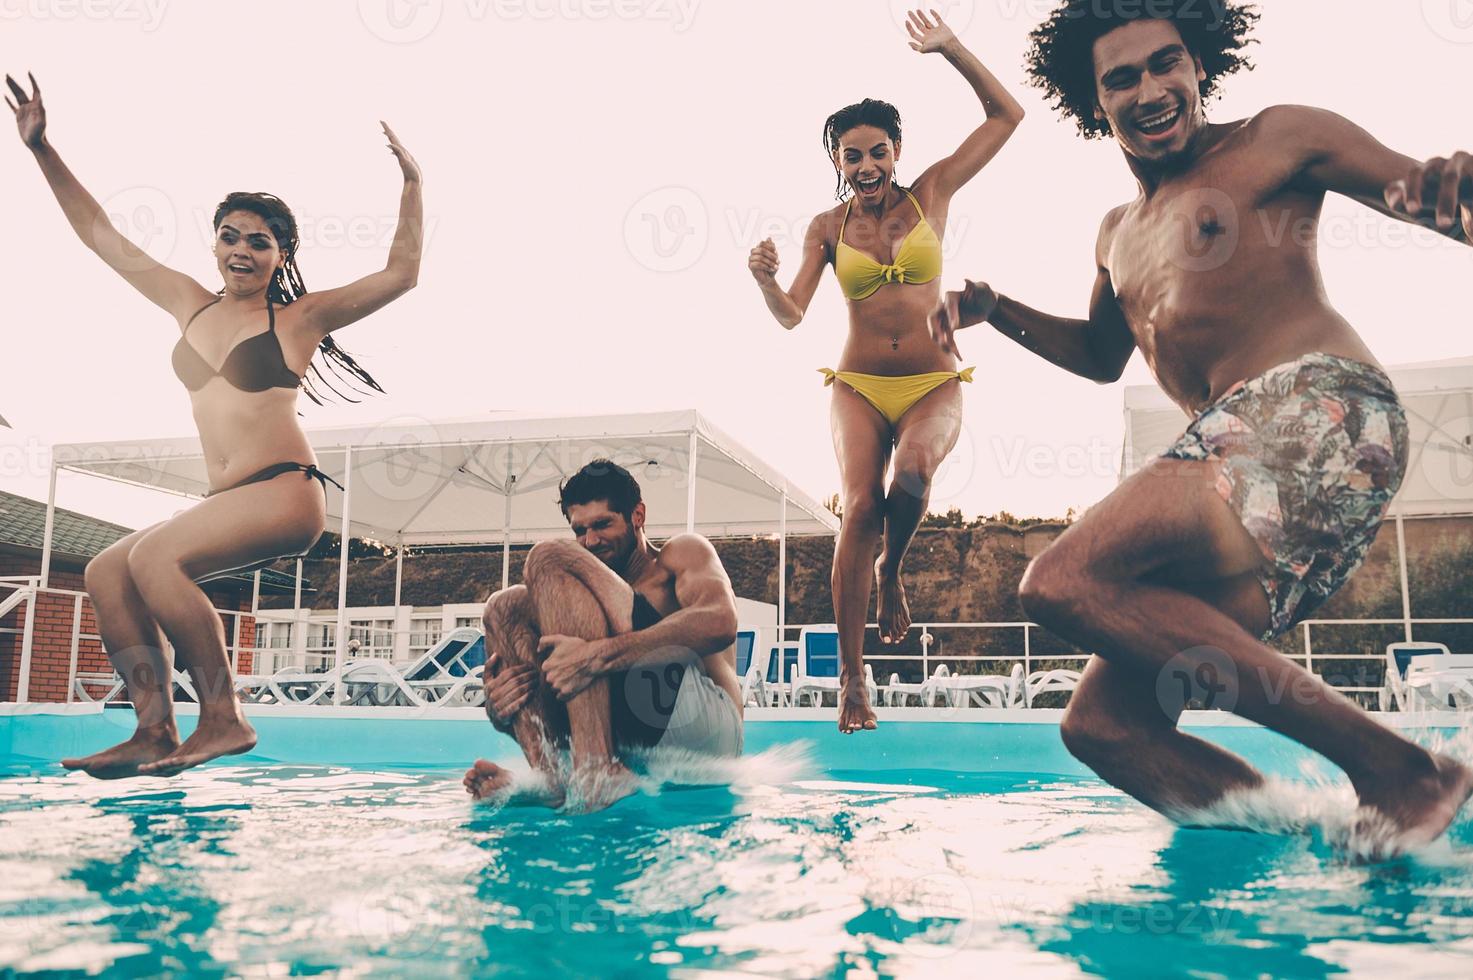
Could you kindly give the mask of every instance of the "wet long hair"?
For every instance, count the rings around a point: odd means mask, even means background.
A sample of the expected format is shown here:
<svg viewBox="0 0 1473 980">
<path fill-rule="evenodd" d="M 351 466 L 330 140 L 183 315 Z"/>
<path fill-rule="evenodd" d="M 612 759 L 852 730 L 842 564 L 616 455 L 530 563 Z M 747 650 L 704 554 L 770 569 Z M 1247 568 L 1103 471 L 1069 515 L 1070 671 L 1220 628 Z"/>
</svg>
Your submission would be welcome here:
<svg viewBox="0 0 1473 980">
<path fill-rule="evenodd" d="M 824 123 L 822 141 L 831 163 L 839 148 L 842 135 L 857 126 L 867 125 L 882 129 L 894 144 L 901 143 L 901 122 L 899 112 L 891 103 L 867 98 L 862 101 L 845 107 L 830 115 Z M 836 199 L 842 202 L 848 198 L 850 190 L 841 168 L 835 165 L 837 183 L 836 190 Z"/>
<path fill-rule="evenodd" d="M 1096 118 L 1097 96 L 1093 47 L 1098 39 L 1126 24 L 1148 18 L 1165 20 L 1175 25 L 1187 49 L 1199 60 L 1206 78 L 1198 85 L 1204 103 L 1216 94 L 1221 79 L 1253 64 L 1242 51 L 1253 41 L 1250 35 L 1261 16 L 1255 6 L 1226 0 L 1156 0 L 1132 10 L 1088 0 L 1065 0 L 1030 36 L 1031 46 L 1025 61 L 1031 84 L 1043 91 L 1047 99 L 1060 114 L 1073 121 L 1084 138 L 1095 139 L 1112 135 L 1108 121 Z"/>
<path fill-rule="evenodd" d="M 274 195 L 256 192 L 232 192 L 216 207 L 212 226 L 217 233 L 225 216 L 231 212 L 244 211 L 257 215 L 265 222 L 284 255 L 284 261 L 274 272 L 267 289 L 268 301 L 281 306 L 287 306 L 307 292 L 296 262 L 296 255 L 300 242 L 296 219 L 288 206 Z M 380 393 L 385 391 L 368 372 L 329 335 L 320 342 L 318 349 L 322 356 L 312 360 L 301 382 L 301 388 L 315 404 L 323 405 L 323 388 L 346 401 L 354 403 L 360 401 L 337 389 L 319 365 L 323 363 L 334 379 L 357 394 L 366 395 L 371 393 L 360 388 L 360 384 Z"/>
</svg>

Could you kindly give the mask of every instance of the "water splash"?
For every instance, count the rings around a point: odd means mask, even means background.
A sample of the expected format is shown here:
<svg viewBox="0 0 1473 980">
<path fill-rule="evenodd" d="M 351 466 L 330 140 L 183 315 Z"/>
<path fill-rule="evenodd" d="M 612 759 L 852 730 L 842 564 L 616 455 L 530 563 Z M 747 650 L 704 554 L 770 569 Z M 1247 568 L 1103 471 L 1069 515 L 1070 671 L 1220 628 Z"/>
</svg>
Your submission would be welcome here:
<svg viewBox="0 0 1473 980">
<path fill-rule="evenodd" d="M 1405 856 L 1427 864 L 1460 864 L 1473 858 L 1459 859 L 1449 839 L 1454 829 L 1473 823 L 1473 808 L 1463 807 L 1446 833 L 1430 843 L 1408 847 L 1402 839 L 1402 830 L 1380 811 L 1360 806 L 1354 789 L 1344 776 L 1330 776 L 1312 760 L 1301 767 L 1302 780 L 1292 781 L 1270 777 L 1257 787 L 1233 790 L 1206 807 L 1179 809 L 1168 815 L 1176 822 L 1189 827 L 1242 830 L 1273 835 L 1312 835 L 1320 838 L 1333 850 L 1353 863 L 1379 862 L 1393 856 Z M 1473 729 L 1461 729 L 1453 734 L 1431 729 L 1412 734 L 1430 752 L 1447 756 L 1466 765 L 1473 765 Z"/>
</svg>

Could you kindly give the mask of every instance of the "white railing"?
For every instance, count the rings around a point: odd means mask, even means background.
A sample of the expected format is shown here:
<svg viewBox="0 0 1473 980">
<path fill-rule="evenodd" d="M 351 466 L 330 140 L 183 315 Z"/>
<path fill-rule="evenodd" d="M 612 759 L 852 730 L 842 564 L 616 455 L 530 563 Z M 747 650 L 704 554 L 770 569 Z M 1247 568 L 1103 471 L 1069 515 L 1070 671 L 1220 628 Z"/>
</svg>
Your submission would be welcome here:
<svg viewBox="0 0 1473 980">
<path fill-rule="evenodd" d="M 912 624 L 920 646 L 919 652 L 878 652 L 866 654 L 866 661 L 879 669 L 886 664 L 920 666 L 920 676 L 910 680 L 923 681 L 932 676 L 939 664 L 948 664 L 954 672 L 977 673 L 959 669 L 962 664 L 999 665 L 992 673 L 1007 674 L 1013 663 L 1022 663 L 1026 677 L 1043 661 L 1083 666 L 1091 654 L 1079 651 L 1040 654 L 1037 649 L 1038 624 L 1022 622 L 925 622 Z M 55 596 L 71 599 L 70 658 L 66 699 L 72 701 L 79 690 L 78 682 L 110 689 L 117 679 L 115 674 L 78 671 L 79 650 L 83 641 L 101 644 L 99 634 L 81 631 L 83 591 L 51 587 L 42 589 L 37 576 L 0 576 L 0 617 L 26 610 L 20 627 L 0 627 L 0 635 L 19 635 L 20 641 L 17 700 L 27 700 L 38 595 Z M 309 620 L 312 629 L 322 629 L 328 642 L 303 648 L 241 644 L 244 624 L 254 616 L 250 611 L 216 609 L 225 621 L 228 653 L 233 670 L 239 671 L 242 654 L 251 653 L 251 674 L 268 675 L 287 667 L 309 671 L 328 671 L 335 665 L 336 620 Z M 1313 673 L 1328 661 L 1385 663 L 1384 649 L 1376 651 L 1330 651 L 1313 646 L 1313 627 L 1399 627 L 1408 632 L 1420 627 L 1473 625 L 1471 618 L 1438 618 L 1416 619 L 1387 618 L 1347 620 L 1309 620 L 1296 629 L 1300 650 L 1291 656 Z M 985 631 L 1017 634 L 1017 653 L 952 653 L 937 649 L 938 640 L 954 631 Z M 761 627 L 752 660 L 766 677 L 771 651 L 780 648 L 795 654 L 803 624 Z M 399 633 L 424 633 L 423 629 L 377 627 L 360 623 L 350 626 L 350 634 L 388 635 L 388 649 L 393 649 Z M 1326 678 L 1337 690 L 1352 696 L 1378 695 L 1382 687 L 1342 683 Z M 289 620 L 294 630 L 308 627 L 309 619 Z M 256 615 L 257 637 L 266 620 Z M 874 624 L 866 624 L 867 631 L 878 629 Z M 271 615 L 270 622 L 286 621 Z M 376 641 L 369 648 L 383 648 Z"/>
</svg>

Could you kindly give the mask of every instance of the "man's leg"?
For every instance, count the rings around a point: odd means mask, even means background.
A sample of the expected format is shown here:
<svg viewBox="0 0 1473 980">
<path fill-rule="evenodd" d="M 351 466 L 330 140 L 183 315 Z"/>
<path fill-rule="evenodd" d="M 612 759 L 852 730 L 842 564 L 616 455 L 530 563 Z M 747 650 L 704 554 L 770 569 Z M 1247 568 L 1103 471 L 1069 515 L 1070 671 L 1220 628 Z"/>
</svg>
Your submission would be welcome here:
<svg viewBox="0 0 1473 980">
<path fill-rule="evenodd" d="M 541 543 L 530 552 L 523 573 L 541 635 L 559 635 L 597 639 L 632 630 L 633 589 L 581 546 L 573 542 L 558 541 Z M 573 782 L 586 809 L 600 809 L 635 791 L 635 778 L 616 757 L 611 718 L 610 686 L 607 678 L 599 678 L 566 702 L 573 768 Z"/>
<path fill-rule="evenodd" d="M 1407 844 L 1430 839 L 1442 833 L 1473 786 L 1473 773 L 1447 759 L 1433 756 L 1380 725 L 1320 679 L 1257 640 L 1245 627 L 1242 607 L 1225 612 L 1230 596 L 1241 603 L 1241 595 L 1222 586 L 1253 572 L 1263 560 L 1256 544 L 1216 491 L 1217 463 L 1158 460 L 1122 485 L 1032 563 L 1019 595 L 1031 619 L 1133 676 L 1154 697 L 1161 674 L 1175 659 L 1189 674 L 1203 664 L 1227 674 L 1224 706 L 1324 755 L 1347 772 L 1363 804 L 1377 810 L 1404 832 Z M 1187 810 L 1254 781 L 1254 776 L 1216 753 L 1209 758 L 1217 779 L 1204 782 L 1181 778 L 1182 771 L 1198 761 L 1189 742 L 1174 741 L 1175 758 L 1155 775 L 1110 769 L 1119 785 L 1158 809 Z M 1068 739 L 1080 754 L 1117 757 L 1121 750 L 1094 751 L 1087 721 L 1111 710 L 1134 710 L 1127 724 L 1158 727 L 1144 698 L 1117 696 L 1105 701 L 1105 711 L 1092 710 L 1089 690 Z M 1268 623 L 1266 599 L 1254 629 Z"/>
<path fill-rule="evenodd" d="M 567 711 L 551 689 L 540 682 L 540 676 L 527 701 L 512 719 L 511 730 L 529 764 L 546 782 L 547 791 L 542 801 L 557 808 L 564 803 L 564 788 L 558 767 L 557 746 L 566 743 L 569 733 Z M 537 648 L 539 636 L 533 604 L 526 585 L 515 585 L 493 594 L 486 604 L 483 621 L 488 649 L 494 653 L 499 670 L 529 668 L 540 672 Z M 465 785 L 475 798 L 486 798 L 511 786 L 512 773 L 482 758 L 466 774 Z"/>
</svg>

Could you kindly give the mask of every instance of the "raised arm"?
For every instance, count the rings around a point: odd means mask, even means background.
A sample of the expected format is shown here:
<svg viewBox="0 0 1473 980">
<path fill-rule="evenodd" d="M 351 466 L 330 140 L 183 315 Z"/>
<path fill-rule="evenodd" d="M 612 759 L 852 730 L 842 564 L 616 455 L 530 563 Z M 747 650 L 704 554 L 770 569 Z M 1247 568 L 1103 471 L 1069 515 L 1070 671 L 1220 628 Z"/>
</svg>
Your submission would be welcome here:
<svg viewBox="0 0 1473 980">
<path fill-rule="evenodd" d="M 944 207 L 957 190 L 979 173 L 996 155 L 1011 137 L 1024 117 L 1024 109 L 986 67 L 963 45 L 935 11 L 928 16 L 921 11 L 911 11 L 906 25 L 912 39 L 910 46 L 920 53 L 939 52 L 953 65 L 973 89 L 982 104 L 986 121 L 972 132 L 955 152 L 929 167 L 916 182 L 917 186 L 929 185 L 934 207 Z"/>
<path fill-rule="evenodd" d="M 1388 216 L 1419 225 L 1459 241 L 1473 244 L 1473 157 L 1464 151 L 1423 163 L 1388 148 L 1354 122 L 1327 110 L 1286 104 L 1265 109 L 1250 124 L 1260 138 L 1288 149 L 1289 183 L 1348 196 Z"/>
<path fill-rule="evenodd" d="M 419 166 L 386 123 L 381 123 L 390 149 L 400 164 L 404 180 L 395 235 L 385 268 L 344 286 L 307 294 L 297 301 L 304 326 L 319 340 L 333 331 L 364 318 L 410 290 L 417 284 L 423 243 L 423 212 L 421 190 L 422 181 Z"/>
<path fill-rule="evenodd" d="M 791 330 L 801 322 L 811 301 L 829 257 L 825 227 L 830 216 L 827 212 L 815 217 L 806 230 L 800 266 L 790 289 L 785 291 L 776 281 L 779 259 L 776 247 L 770 238 L 753 248 L 749 256 L 749 268 L 761 291 L 769 311 L 784 328 Z"/>
<path fill-rule="evenodd" d="M 1088 320 L 1070 319 L 1047 315 L 996 293 L 989 286 L 968 281 L 966 290 L 948 292 L 929 319 L 933 337 L 942 348 L 958 356 L 954 330 L 989 321 L 996 330 L 1046 360 L 1077 375 L 1103 384 L 1118 381 L 1135 348 L 1135 341 L 1113 289 L 1105 261 L 1118 210 L 1104 219 L 1096 248 L 1097 275 L 1091 298 Z"/>
<path fill-rule="evenodd" d="M 20 137 L 32 153 L 71 226 L 82 242 L 147 299 L 181 320 L 211 298 L 212 294 L 190 277 L 160 264 L 116 230 L 99 204 L 64 164 L 46 136 L 46 115 L 39 86 L 34 76 L 29 76 L 32 91 L 28 93 L 8 74 L 6 81 L 10 94 L 5 100 L 15 114 Z"/>
</svg>

